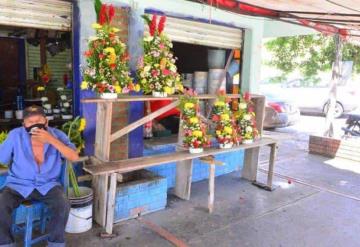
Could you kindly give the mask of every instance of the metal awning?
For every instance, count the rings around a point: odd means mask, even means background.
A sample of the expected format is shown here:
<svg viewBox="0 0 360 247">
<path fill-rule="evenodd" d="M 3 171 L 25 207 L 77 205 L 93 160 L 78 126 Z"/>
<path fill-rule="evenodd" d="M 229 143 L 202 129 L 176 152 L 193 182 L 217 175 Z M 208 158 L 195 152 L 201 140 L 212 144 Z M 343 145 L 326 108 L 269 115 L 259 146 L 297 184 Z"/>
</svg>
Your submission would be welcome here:
<svg viewBox="0 0 360 247">
<path fill-rule="evenodd" d="M 244 0 L 240 1 L 236 0 L 197 0 L 197 2 L 201 2 L 225 10 L 245 15 L 260 16 L 306 26 L 316 29 L 316 30 L 325 34 L 339 34 L 342 38 L 360 40 L 360 0 L 300 0 Z"/>
</svg>

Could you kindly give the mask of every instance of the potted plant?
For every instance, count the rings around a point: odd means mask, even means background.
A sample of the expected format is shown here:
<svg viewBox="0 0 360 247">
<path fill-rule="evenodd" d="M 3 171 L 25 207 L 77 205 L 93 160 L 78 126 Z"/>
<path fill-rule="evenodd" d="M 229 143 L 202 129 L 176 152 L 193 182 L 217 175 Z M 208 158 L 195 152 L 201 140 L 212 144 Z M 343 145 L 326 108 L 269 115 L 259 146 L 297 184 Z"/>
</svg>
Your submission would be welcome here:
<svg viewBox="0 0 360 247">
<path fill-rule="evenodd" d="M 241 136 L 237 133 L 239 133 L 239 129 L 236 123 L 235 117 L 234 117 L 232 112 L 229 106 L 230 99 L 227 98 L 223 90 L 219 91 L 217 100 L 214 103 L 212 111 L 212 120 L 216 125 L 215 132 L 218 143 L 220 148 L 231 148 L 234 143 L 238 145 L 241 140 Z"/>
<path fill-rule="evenodd" d="M 88 44 L 88 49 L 85 53 L 87 65 L 83 73 L 84 80 L 81 84 L 81 89 L 85 90 L 90 89 L 99 93 L 101 98 L 108 99 L 116 99 L 118 94 L 123 93 L 125 94 L 132 90 L 138 91 L 140 90 L 139 85 L 134 85 L 130 76 L 128 61 L 129 57 L 126 51 L 126 45 L 122 42 L 117 34 L 120 30 L 112 26 L 112 21 L 115 15 L 115 10 L 113 6 L 104 5 L 99 1 L 95 1 L 95 7 L 98 18 L 98 22 L 92 25 L 96 32 L 96 36 L 90 38 Z"/>
<path fill-rule="evenodd" d="M 243 144 L 248 144 L 253 143 L 254 139 L 258 136 L 258 131 L 256 125 L 256 118 L 253 105 L 250 98 L 250 94 L 246 92 L 240 99 L 240 102 L 238 107 L 237 118 L 240 129 L 241 139 Z"/>
<path fill-rule="evenodd" d="M 181 78 L 178 72 L 175 63 L 177 58 L 173 54 L 171 50 L 173 46 L 171 41 L 163 32 L 166 20 L 166 16 L 162 16 L 157 25 L 157 15 L 153 15 L 151 21 L 148 16 L 144 15 L 143 18 L 148 23 L 149 31 L 144 37 L 142 43 L 143 45 L 144 55 L 139 59 L 137 69 L 137 77 L 144 93 L 149 94 L 151 93 L 154 97 L 166 97 L 178 91 L 182 92 L 183 88 L 181 81 Z"/>
<path fill-rule="evenodd" d="M 210 138 L 207 134 L 207 128 L 206 124 L 202 122 L 200 117 L 199 110 L 199 101 L 194 97 L 197 93 L 191 90 L 187 90 L 180 100 L 181 120 L 182 124 L 181 125 L 183 129 L 184 133 L 184 138 L 183 142 L 185 147 L 189 148 L 189 153 L 199 153 L 203 152 L 203 148 L 210 146 Z"/>
</svg>

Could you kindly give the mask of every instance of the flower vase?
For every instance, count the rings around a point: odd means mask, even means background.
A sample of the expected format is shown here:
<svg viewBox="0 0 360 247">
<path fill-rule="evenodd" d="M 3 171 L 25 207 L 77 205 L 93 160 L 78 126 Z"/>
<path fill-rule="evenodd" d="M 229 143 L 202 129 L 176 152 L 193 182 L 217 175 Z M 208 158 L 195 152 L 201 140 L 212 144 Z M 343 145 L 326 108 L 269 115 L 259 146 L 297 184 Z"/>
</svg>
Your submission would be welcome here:
<svg viewBox="0 0 360 247">
<path fill-rule="evenodd" d="M 202 153 L 203 152 L 203 148 L 194 148 L 190 147 L 189 150 L 189 151 L 191 154 L 195 154 Z"/>
<path fill-rule="evenodd" d="M 230 143 L 220 143 L 219 145 L 220 149 L 228 149 L 233 147 L 233 143 L 232 142 Z"/>
<path fill-rule="evenodd" d="M 118 98 L 118 94 L 116 93 L 101 93 L 100 96 L 100 98 L 105 99 L 116 99 Z"/>
<path fill-rule="evenodd" d="M 246 139 L 248 140 L 243 140 L 242 143 L 245 144 L 249 144 L 253 143 L 253 139 Z"/>
<path fill-rule="evenodd" d="M 153 98 L 154 97 L 156 97 L 163 98 L 168 96 L 166 92 L 164 92 L 152 91 Z"/>
</svg>

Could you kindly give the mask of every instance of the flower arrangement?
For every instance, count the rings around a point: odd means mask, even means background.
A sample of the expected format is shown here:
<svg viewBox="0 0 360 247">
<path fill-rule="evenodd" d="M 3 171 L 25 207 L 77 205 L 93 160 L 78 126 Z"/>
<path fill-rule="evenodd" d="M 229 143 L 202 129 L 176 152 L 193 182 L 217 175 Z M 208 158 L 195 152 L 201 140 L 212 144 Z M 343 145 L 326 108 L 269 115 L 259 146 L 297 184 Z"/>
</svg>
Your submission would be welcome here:
<svg viewBox="0 0 360 247">
<path fill-rule="evenodd" d="M 240 98 L 240 102 L 238 107 L 239 109 L 237 113 L 237 117 L 241 131 L 241 136 L 243 144 L 244 143 L 251 143 L 258 135 L 259 134 L 256 126 L 256 122 L 254 109 L 253 104 L 250 99 L 250 93 L 246 93 Z"/>
<path fill-rule="evenodd" d="M 212 120 L 216 123 L 216 127 L 215 132 L 217 140 L 221 148 L 225 147 L 230 148 L 234 143 L 239 144 L 241 140 L 241 136 L 239 134 L 239 128 L 236 123 L 235 117 L 233 115 L 229 105 L 230 100 L 226 96 L 224 91 L 220 91 L 218 94 L 218 97 L 214 104 L 212 111 Z"/>
<path fill-rule="evenodd" d="M 74 120 L 66 122 L 62 127 L 61 129 L 67 134 L 71 142 L 76 146 L 79 153 L 85 148 L 85 142 L 82 136 L 82 132 L 84 131 L 86 126 L 86 122 L 85 118 L 76 117 Z M 77 181 L 76 175 L 72 164 L 67 161 L 68 173 L 69 180 L 74 192 L 75 197 L 79 197 L 80 195 L 79 187 Z"/>
<path fill-rule="evenodd" d="M 126 51 L 126 45 L 120 41 L 119 37 L 116 33 L 120 31 L 119 29 L 112 26 L 111 24 L 115 14 L 115 8 L 111 5 L 101 4 L 100 0 L 95 2 L 95 7 L 98 17 L 98 22 L 93 24 L 92 26 L 96 31 L 96 37 L 90 37 L 88 45 L 88 49 L 85 53 L 87 64 L 87 68 L 85 69 L 83 74 L 84 80 L 81 84 L 81 89 L 85 90 L 90 89 L 101 94 L 106 93 L 127 93 L 132 90 L 138 91 L 140 90 L 139 85 L 134 85 L 131 78 L 128 63 L 129 57 Z"/>
<path fill-rule="evenodd" d="M 48 64 L 44 64 L 41 68 L 39 72 L 38 73 L 40 80 L 43 84 L 44 85 L 46 85 L 51 81 L 52 75 L 50 68 L 49 68 Z"/>
<path fill-rule="evenodd" d="M 210 146 L 210 138 L 207 134 L 207 126 L 201 121 L 199 111 L 199 104 L 198 100 L 193 96 L 196 96 L 196 92 L 192 91 L 193 90 L 188 90 L 180 99 L 180 108 L 182 115 L 182 127 L 184 131 L 184 138 L 183 142 L 185 147 L 189 148 L 190 152 L 194 149 L 198 149 L 202 152 L 202 148 Z"/>
<path fill-rule="evenodd" d="M 163 32 L 166 20 L 166 16 L 162 16 L 157 26 L 157 15 L 153 15 L 152 20 L 147 15 L 143 16 L 149 27 L 149 33 L 144 36 L 143 42 L 144 56 L 139 59 L 137 67 L 137 77 L 141 86 L 145 94 L 156 92 L 162 93 L 166 96 L 168 94 L 172 94 L 176 91 L 183 92 L 183 87 L 181 82 L 181 78 L 178 72 L 175 63 L 177 58 L 173 56 L 171 49 L 173 46 L 171 41 Z"/>
</svg>

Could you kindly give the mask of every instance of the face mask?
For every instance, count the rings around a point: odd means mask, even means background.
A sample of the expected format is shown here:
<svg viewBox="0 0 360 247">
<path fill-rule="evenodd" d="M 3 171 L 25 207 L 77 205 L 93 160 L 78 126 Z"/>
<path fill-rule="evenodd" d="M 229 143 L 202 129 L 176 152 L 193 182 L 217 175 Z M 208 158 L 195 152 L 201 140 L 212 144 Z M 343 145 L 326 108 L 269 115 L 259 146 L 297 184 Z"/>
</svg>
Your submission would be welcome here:
<svg viewBox="0 0 360 247">
<path fill-rule="evenodd" d="M 35 124 L 28 127 L 25 127 L 26 131 L 31 135 L 33 130 L 38 129 L 42 129 L 46 130 L 47 129 L 45 124 L 43 124 L 37 123 L 39 124 Z"/>
</svg>

